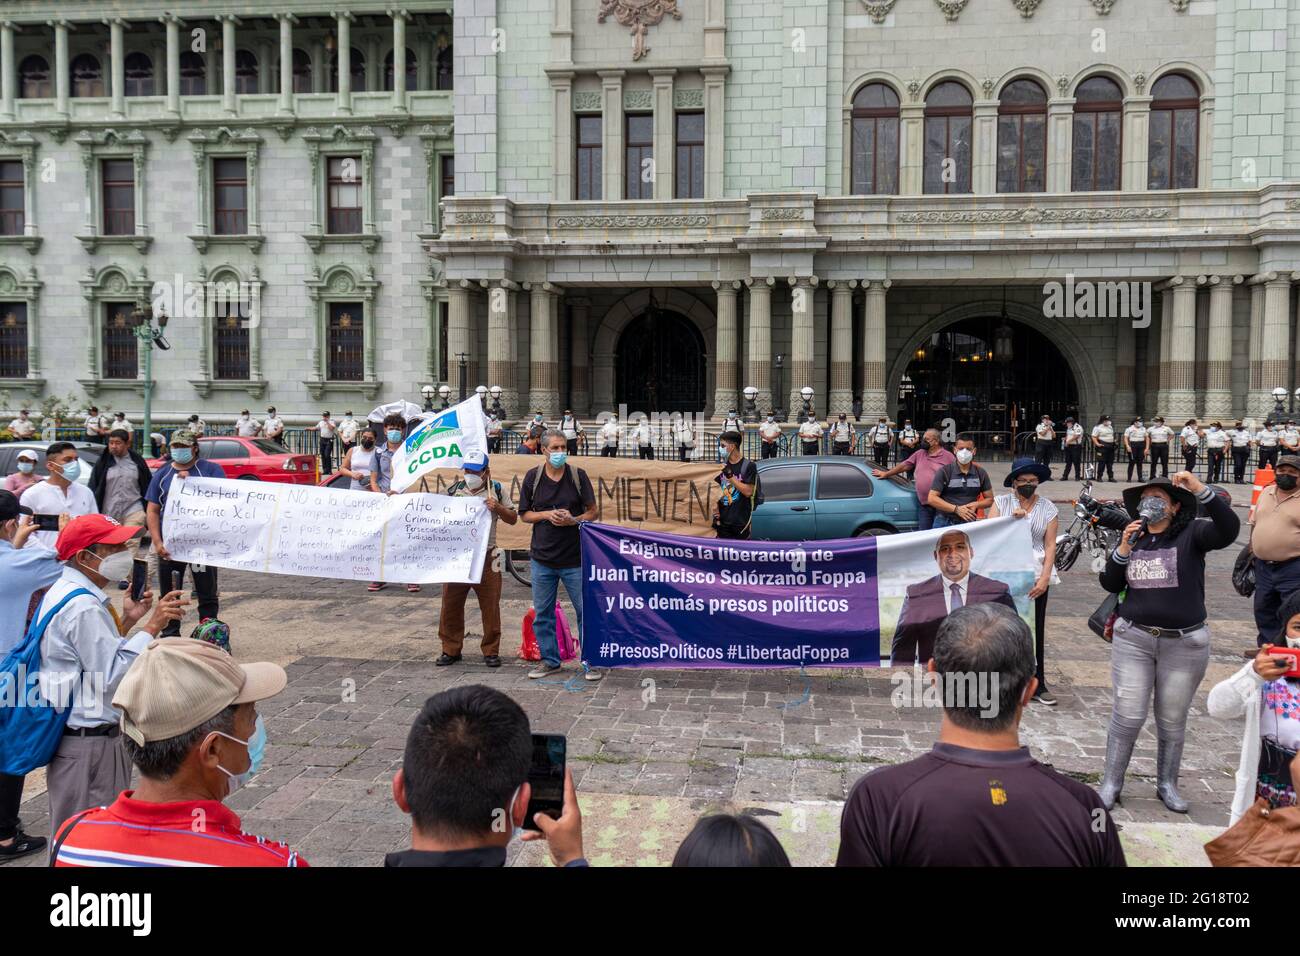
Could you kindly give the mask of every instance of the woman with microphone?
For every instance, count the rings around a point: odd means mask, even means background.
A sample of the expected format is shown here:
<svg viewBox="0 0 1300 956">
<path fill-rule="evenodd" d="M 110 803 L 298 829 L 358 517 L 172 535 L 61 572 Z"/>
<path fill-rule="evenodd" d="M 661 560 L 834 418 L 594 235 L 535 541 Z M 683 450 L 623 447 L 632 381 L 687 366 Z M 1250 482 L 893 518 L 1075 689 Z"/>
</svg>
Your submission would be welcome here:
<svg viewBox="0 0 1300 956">
<path fill-rule="evenodd" d="M 1154 690 L 1157 733 L 1157 793 L 1169 810 L 1185 814 L 1189 808 L 1177 788 L 1188 710 L 1209 662 L 1210 644 L 1204 597 L 1205 553 L 1232 545 L 1241 525 L 1227 498 L 1218 496 L 1188 470 L 1168 478 L 1161 477 L 1125 490 L 1123 497 L 1128 513 L 1140 516 L 1125 528 L 1099 579 L 1104 590 L 1120 595 L 1112 647 L 1113 701 L 1101 798 L 1108 811 L 1118 800 L 1134 745 L 1145 722 Z M 1197 519 L 1197 503 L 1203 507 L 1208 518 Z"/>
</svg>

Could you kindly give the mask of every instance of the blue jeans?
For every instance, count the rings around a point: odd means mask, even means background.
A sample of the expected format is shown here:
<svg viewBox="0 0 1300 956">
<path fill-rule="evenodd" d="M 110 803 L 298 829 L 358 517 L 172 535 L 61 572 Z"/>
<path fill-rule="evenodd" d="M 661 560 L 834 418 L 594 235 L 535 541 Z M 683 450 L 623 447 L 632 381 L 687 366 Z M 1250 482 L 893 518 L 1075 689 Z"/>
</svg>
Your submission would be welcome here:
<svg viewBox="0 0 1300 956">
<path fill-rule="evenodd" d="M 956 515 L 945 512 L 939 512 L 934 515 L 932 522 L 931 527 L 936 529 L 963 523 Z"/>
<path fill-rule="evenodd" d="M 1260 646 L 1284 641 L 1281 634 L 1287 622 L 1279 619 L 1281 604 L 1289 594 L 1300 588 L 1300 560 L 1292 559 L 1288 561 L 1273 563 L 1255 557 L 1254 562 L 1256 589 L 1253 596 L 1255 621 L 1258 632 L 1257 641 Z"/>
<path fill-rule="evenodd" d="M 937 516 L 936 510 L 932 507 L 927 505 L 922 504 L 918 506 L 918 530 L 930 530 L 934 527 Z"/>
<path fill-rule="evenodd" d="M 556 667 L 561 666 L 561 661 L 556 629 L 556 618 L 555 609 L 561 580 L 573 605 L 576 618 L 575 633 L 581 641 L 582 625 L 582 580 L 581 567 L 559 569 L 550 567 L 533 560 L 530 569 L 533 604 L 536 611 L 534 630 L 542 660 L 547 666 Z"/>
</svg>

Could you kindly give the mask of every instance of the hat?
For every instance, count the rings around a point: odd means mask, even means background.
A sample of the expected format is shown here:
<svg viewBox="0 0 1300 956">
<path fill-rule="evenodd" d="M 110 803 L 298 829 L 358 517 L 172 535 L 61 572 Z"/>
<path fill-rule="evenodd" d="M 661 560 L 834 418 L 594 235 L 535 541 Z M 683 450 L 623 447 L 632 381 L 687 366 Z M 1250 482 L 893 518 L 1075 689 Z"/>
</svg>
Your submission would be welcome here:
<svg viewBox="0 0 1300 956">
<path fill-rule="evenodd" d="M 144 528 L 136 526 L 124 526 L 112 518 L 101 514 L 92 514 L 72 518 L 57 536 L 56 543 L 57 556 L 60 561 L 65 561 L 82 550 L 99 543 L 114 544 L 122 544 L 143 532 Z"/>
<path fill-rule="evenodd" d="M 0 491 L 0 521 L 7 521 L 22 515 L 33 515 L 32 509 L 20 505 L 18 497 L 7 491 Z"/>
<path fill-rule="evenodd" d="M 138 745 L 175 738 L 211 719 L 231 705 L 254 702 L 275 696 L 287 685 L 287 675 L 283 668 L 273 663 L 237 664 L 232 657 L 212 644 L 190 638 L 174 637 L 153 640 L 131 665 L 113 697 L 112 703 L 121 713 L 121 729 Z"/>
<path fill-rule="evenodd" d="M 1166 492 L 1183 508 L 1196 508 L 1197 504 L 1195 495 L 1186 489 L 1177 486 L 1168 478 L 1163 476 L 1152 479 L 1146 483 L 1128 488 L 1123 491 L 1123 499 L 1126 510 L 1132 515 L 1138 515 L 1138 506 L 1144 491 L 1149 488 L 1158 488 Z"/>
<path fill-rule="evenodd" d="M 1277 461 L 1277 466 L 1288 465 L 1300 470 L 1300 455 L 1289 454 L 1280 456 Z"/>
<path fill-rule="evenodd" d="M 1005 487 L 1011 487 L 1014 479 L 1023 474 L 1030 474 L 1036 476 L 1041 481 L 1051 481 L 1051 472 L 1049 467 L 1039 463 L 1031 457 L 1023 457 L 1015 460 L 1003 483 Z"/>
<path fill-rule="evenodd" d="M 16 456 L 18 460 L 30 460 L 34 462 L 39 460 L 37 452 L 32 449 L 28 448 L 20 451 Z"/>
<path fill-rule="evenodd" d="M 197 444 L 197 438 L 191 430 L 187 429 L 177 429 L 170 435 L 169 445 L 179 445 L 188 446 Z"/>
<path fill-rule="evenodd" d="M 488 468 L 489 459 L 487 454 L 482 454 L 482 461 L 471 460 L 468 456 L 463 462 L 462 469 L 468 473 L 480 474 Z"/>
</svg>

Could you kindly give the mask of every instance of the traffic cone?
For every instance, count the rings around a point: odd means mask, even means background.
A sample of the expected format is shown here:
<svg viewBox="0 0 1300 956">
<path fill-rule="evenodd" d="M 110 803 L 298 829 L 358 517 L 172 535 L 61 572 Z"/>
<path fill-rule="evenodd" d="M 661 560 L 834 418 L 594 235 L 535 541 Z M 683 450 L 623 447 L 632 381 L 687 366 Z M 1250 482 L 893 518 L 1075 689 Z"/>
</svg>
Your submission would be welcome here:
<svg viewBox="0 0 1300 956">
<path fill-rule="evenodd" d="M 1252 521 L 1256 510 L 1258 500 L 1264 488 L 1275 483 L 1275 473 L 1272 465 L 1266 465 L 1257 469 L 1254 476 L 1252 498 L 1247 521 Z"/>
</svg>

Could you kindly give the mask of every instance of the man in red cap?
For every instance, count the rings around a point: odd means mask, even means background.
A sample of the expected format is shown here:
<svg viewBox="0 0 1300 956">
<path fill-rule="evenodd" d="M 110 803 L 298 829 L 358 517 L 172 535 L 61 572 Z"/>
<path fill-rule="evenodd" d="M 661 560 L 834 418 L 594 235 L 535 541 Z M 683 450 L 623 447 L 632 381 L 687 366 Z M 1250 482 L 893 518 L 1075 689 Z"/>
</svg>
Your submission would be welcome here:
<svg viewBox="0 0 1300 956">
<path fill-rule="evenodd" d="M 169 622 L 182 618 L 186 602 L 179 591 L 167 594 L 155 604 L 151 591 L 145 591 L 137 602 L 125 595 L 122 613 L 114 610 L 107 588 L 130 575 L 132 556 L 125 543 L 142 532 L 142 528 L 124 526 L 106 516 L 96 514 L 73 518 L 58 535 L 55 547 L 64 572 L 43 598 L 34 618 L 45 624 L 41 645 L 41 689 L 44 699 L 70 710 L 62 740 L 46 771 L 52 832 L 73 813 L 111 801 L 130 784 L 130 763 L 119 742 L 119 715 L 109 702 L 132 662 Z"/>
</svg>

